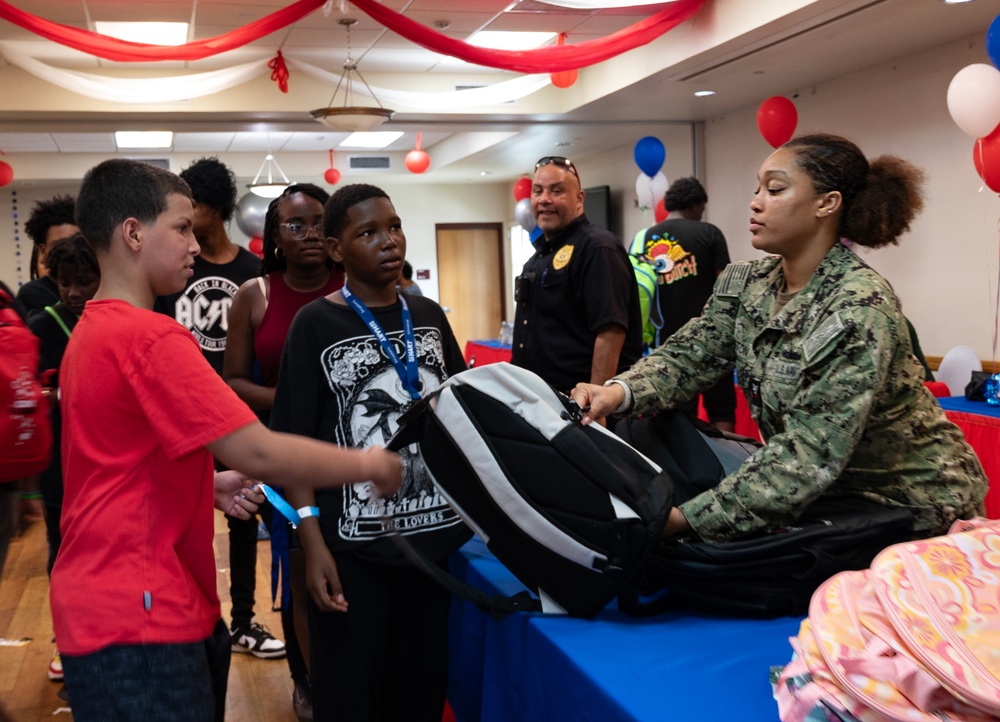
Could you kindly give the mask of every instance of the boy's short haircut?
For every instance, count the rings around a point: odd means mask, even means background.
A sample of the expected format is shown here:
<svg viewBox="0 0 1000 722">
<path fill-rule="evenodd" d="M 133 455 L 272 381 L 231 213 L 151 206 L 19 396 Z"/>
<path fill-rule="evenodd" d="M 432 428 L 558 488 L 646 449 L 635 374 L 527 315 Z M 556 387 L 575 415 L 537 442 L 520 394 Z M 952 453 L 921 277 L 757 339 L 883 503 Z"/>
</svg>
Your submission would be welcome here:
<svg viewBox="0 0 1000 722">
<path fill-rule="evenodd" d="M 179 173 L 180 177 L 191 187 L 191 197 L 195 202 L 209 206 L 219 213 L 223 221 L 229 221 L 234 213 L 237 201 L 237 191 L 236 178 L 232 170 L 216 157 L 200 158 Z"/>
<path fill-rule="evenodd" d="M 58 279 L 60 272 L 66 271 L 77 277 L 81 275 L 90 274 L 99 277 L 100 273 L 99 265 L 93 250 L 87 242 L 82 233 L 77 233 L 56 243 L 46 255 L 46 264 L 51 278 Z"/>
<path fill-rule="evenodd" d="M 75 202 L 73 197 L 67 195 L 63 196 L 58 195 L 46 200 L 38 201 L 33 208 L 29 217 L 24 226 L 25 231 L 35 245 L 44 244 L 49 229 L 55 226 L 66 225 L 76 225 L 75 216 Z"/>
<path fill-rule="evenodd" d="M 690 209 L 700 204 L 708 203 L 708 196 L 702 184 L 695 177 L 684 177 L 674 181 L 665 193 L 664 202 L 665 209 L 670 212 Z"/>
<path fill-rule="evenodd" d="M 348 223 L 348 210 L 358 204 L 373 198 L 384 198 L 391 201 L 387 193 L 377 186 L 366 184 L 351 184 L 343 187 L 338 190 L 330 197 L 325 206 L 324 213 L 324 234 L 328 237 L 338 237 Z"/>
<path fill-rule="evenodd" d="M 145 224 L 153 224 L 159 215 L 167 210 L 168 196 L 173 193 L 192 198 L 190 187 L 180 177 L 166 170 L 137 160 L 118 158 L 104 161 L 85 173 L 77 199 L 76 224 L 96 253 L 107 251 L 116 228 L 128 218 L 134 218 Z"/>
</svg>

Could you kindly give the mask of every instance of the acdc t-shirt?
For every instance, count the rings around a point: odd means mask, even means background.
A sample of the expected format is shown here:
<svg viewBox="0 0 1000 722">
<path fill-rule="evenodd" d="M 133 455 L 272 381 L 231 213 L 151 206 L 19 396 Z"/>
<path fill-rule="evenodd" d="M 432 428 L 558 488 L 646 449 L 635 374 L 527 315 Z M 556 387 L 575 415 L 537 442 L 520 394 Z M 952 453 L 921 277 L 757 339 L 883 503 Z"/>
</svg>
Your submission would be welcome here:
<svg viewBox="0 0 1000 722">
<path fill-rule="evenodd" d="M 194 274 L 184 291 L 174 295 L 161 297 L 156 300 L 154 310 L 172 317 L 192 333 L 206 358 L 221 376 L 228 328 L 228 318 L 233 299 L 242 283 L 260 274 L 260 258 L 240 246 L 236 257 L 228 263 L 216 264 L 203 260 L 200 256 L 195 258 Z"/>
</svg>

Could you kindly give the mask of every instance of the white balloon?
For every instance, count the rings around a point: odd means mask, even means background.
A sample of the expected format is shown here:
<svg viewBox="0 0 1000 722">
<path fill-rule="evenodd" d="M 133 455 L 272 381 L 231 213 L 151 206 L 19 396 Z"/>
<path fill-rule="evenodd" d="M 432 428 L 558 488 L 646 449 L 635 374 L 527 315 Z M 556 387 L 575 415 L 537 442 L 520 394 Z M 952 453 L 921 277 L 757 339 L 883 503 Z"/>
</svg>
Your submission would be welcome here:
<svg viewBox="0 0 1000 722">
<path fill-rule="evenodd" d="M 665 175 L 661 171 L 651 178 L 651 187 L 653 204 L 651 206 L 655 208 L 657 203 L 664 198 L 665 195 L 668 188 L 668 181 Z"/>
<path fill-rule="evenodd" d="M 653 178 L 641 172 L 637 178 L 635 186 L 639 208 L 644 211 L 655 206 L 655 200 L 652 186 Z"/>
<path fill-rule="evenodd" d="M 235 217 L 238 226 L 248 237 L 263 237 L 266 213 L 271 200 L 248 192 L 237 202 Z"/>
<path fill-rule="evenodd" d="M 525 198 L 518 201 L 515 206 L 515 219 L 520 226 L 529 232 L 534 229 L 536 225 L 536 221 L 533 215 L 529 198 Z"/>
<path fill-rule="evenodd" d="M 954 122 L 967 134 L 974 138 L 986 137 L 1000 124 L 1000 71 L 990 65 L 979 63 L 967 66 L 956 73 L 948 88 L 947 95 L 947 105 Z"/>
</svg>

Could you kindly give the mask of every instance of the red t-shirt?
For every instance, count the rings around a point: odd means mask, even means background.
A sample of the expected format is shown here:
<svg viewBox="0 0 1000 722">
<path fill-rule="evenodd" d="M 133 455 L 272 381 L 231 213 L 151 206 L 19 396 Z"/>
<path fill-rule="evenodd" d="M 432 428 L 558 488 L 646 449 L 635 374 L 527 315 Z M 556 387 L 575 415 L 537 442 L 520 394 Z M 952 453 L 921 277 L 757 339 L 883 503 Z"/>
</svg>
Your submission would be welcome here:
<svg viewBox="0 0 1000 722">
<path fill-rule="evenodd" d="M 192 334 L 172 319 L 118 300 L 89 301 L 70 341 L 60 371 L 63 417 L 62 445 L 65 494 L 61 523 L 63 541 L 51 577 L 51 609 L 60 651 L 69 655 L 90 654 L 110 645 L 148 643 L 190 643 L 208 638 L 220 616 L 213 543 L 214 530 L 213 461 L 204 446 L 256 420 L 255 416 L 206 362 Z"/>
</svg>

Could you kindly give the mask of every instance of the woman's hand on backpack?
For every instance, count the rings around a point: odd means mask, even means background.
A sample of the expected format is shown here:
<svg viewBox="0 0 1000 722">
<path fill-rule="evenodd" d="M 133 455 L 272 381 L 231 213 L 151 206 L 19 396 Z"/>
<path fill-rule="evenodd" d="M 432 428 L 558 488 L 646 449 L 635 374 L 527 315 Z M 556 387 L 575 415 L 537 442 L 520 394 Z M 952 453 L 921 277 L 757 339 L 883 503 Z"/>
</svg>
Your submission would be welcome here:
<svg viewBox="0 0 1000 722">
<path fill-rule="evenodd" d="M 604 386 L 585 383 L 580 383 L 575 386 L 571 393 L 571 397 L 585 412 L 581 424 L 586 425 L 599 420 L 616 411 L 625 400 L 625 390 L 620 384 L 615 383 Z"/>
<path fill-rule="evenodd" d="M 690 524 L 682 512 L 678 507 L 672 507 L 670 511 L 661 534 L 661 538 L 667 538 L 676 534 L 680 534 L 691 530 Z"/>
</svg>

